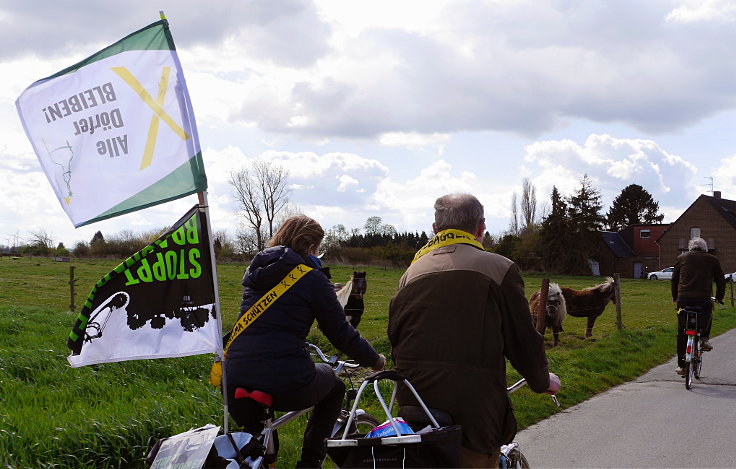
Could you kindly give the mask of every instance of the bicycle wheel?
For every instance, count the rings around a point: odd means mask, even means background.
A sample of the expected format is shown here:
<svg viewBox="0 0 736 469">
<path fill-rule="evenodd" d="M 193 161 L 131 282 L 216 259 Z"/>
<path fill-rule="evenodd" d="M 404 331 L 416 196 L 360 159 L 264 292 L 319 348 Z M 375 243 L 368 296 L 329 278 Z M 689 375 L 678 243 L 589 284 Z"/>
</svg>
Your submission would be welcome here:
<svg viewBox="0 0 736 469">
<path fill-rule="evenodd" d="M 517 448 L 509 452 L 508 459 L 506 462 L 508 465 L 504 465 L 502 461 L 498 467 L 507 467 L 513 469 L 529 469 L 529 464 L 526 458 L 520 450 Z"/>
<path fill-rule="evenodd" d="M 360 434 L 365 435 L 376 427 L 380 425 L 381 423 L 377 418 L 367 413 L 356 415 L 353 425 L 356 432 Z"/>
<path fill-rule="evenodd" d="M 685 385 L 687 390 L 690 390 L 692 385 L 692 380 L 694 373 L 694 364 L 691 362 L 695 359 L 694 358 L 690 360 L 692 361 L 686 363 L 685 372 Z"/>
<path fill-rule="evenodd" d="M 699 380 L 701 372 L 702 366 L 702 356 L 703 352 L 700 348 L 698 344 L 694 344 L 695 349 L 693 353 L 693 359 L 694 377 Z"/>
</svg>

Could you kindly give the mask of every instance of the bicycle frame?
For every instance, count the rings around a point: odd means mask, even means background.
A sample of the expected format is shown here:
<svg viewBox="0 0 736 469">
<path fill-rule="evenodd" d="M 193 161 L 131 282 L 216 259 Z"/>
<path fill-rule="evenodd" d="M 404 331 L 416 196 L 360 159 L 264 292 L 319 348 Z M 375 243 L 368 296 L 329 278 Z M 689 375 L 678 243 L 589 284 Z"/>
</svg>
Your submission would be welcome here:
<svg viewBox="0 0 736 469">
<path fill-rule="evenodd" d="M 274 455 L 276 452 L 273 435 L 276 430 L 300 417 L 313 409 L 313 406 L 309 408 L 287 412 L 279 417 L 274 419 L 268 419 L 263 422 L 264 426 L 263 430 L 258 434 L 247 434 L 251 437 L 244 443 L 248 443 L 250 439 L 255 438 L 259 440 L 265 450 L 255 459 L 247 458 L 245 462 L 252 468 L 257 468 L 261 467 L 266 456 Z M 338 375 L 346 368 L 350 369 L 360 367 L 356 364 L 338 360 L 336 356 L 326 357 L 320 349 L 315 345 L 311 344 L 306 345 L 319 357 L 322 362 L 329 364 L 334 367 L 335 374 Z M 343 408 L 340 415 L 334 425 L 330 436 L 334 436 L 339 432 L 348 427 L 352 420 L 347 419 L 347 414 Z M 365 414 L 364 409 L 356 409 L 356 415 L 361 415 Z"/>
<path fill-rule="evenodd" d="M 680 310 L 680 314 L 686 314 L 684 332 L 687 337 L 684 360 L 685 362 L 685 372 L 684 376 L 686 389 L 691 389 L 692 381 L 693 377 L 700 380 L 700 369 L 702 362 L 702 355 L 703 351 L 700 346 L 701 335 L 700 330 L 703 326 L 700 321 L 708 322 L 710 318 L 705 310 L 685 307 Z"/>
</svg>

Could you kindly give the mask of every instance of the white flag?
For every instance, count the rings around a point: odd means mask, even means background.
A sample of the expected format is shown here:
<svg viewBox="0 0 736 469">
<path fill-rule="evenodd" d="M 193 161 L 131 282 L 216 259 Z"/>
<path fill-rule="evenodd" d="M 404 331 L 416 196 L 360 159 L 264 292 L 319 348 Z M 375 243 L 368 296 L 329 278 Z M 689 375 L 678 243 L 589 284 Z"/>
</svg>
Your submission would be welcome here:
<svg viewBox="0 0 736 469">
<path fill-rule="evenodd" d="M 27 135 L 62 207 L 76 227 L 206 190 L 207 184 L 196 127 L 183 73 L 166 20 L 160 20 L 132 34 L 75 65 L 34 83 L 17 98 L 16 106 Z"/>
<path fill-rule="evenodd" d="M 205 212 L 195 206 L 166 233 L 155 241 L 124 261 L 95 285 L 84 304 L 66 344 L 73 352 L 67 359 L 73 367 L 101 363 L 142 359 L 174 357 L 210 353 L 221 353 L 223 347 L 215 304 L 214 286 Z"/>
</svg>

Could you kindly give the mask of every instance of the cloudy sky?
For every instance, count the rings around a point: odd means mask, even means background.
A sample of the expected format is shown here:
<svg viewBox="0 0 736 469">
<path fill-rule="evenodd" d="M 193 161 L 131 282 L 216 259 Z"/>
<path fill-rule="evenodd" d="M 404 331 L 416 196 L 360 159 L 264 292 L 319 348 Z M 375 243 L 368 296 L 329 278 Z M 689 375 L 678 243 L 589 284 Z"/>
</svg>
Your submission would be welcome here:
<svg viewBox="0 0 736 469">
<path fill-rule="evenodd" d="M 541 213 L 554 185 L 566 196 L 574 192 L 585 173 L 601 192 L 606 211 L 614 197 L 629 183 L 641 184 L 658 202 L 667 222 L 675 220 L 699 194 L 719 189 L 726 198 L 736 199 L 736 0 L 411 0 L 257 0 L 208 2 L 177 0 L 100 2 L 3 0 L 0 11 L 0 245 L 26 240 L 41 228 L 69 247 L 101 230 L 106 236 L 123 230 L 146 231 L 174 223 L 196 200 L 195 196 L 77 229 L 71 224 L 52 191 L 24 133 L 14 101 L 33 82 L 61 70 L 157 19 L 159 9 L 166 11 L 193 102 L 208 179 L 213 228 L 235 232 L 238 222 L 232 189 L 227 182 L 230 171 L 248 167 L 256 158 L 277 162 L 290 170 L 291 202 L 328 228 L 338 224 L 361 229 L 369 216 L 378 216 L 401 231 L 431 229 L 433 201 L 445 192 L 473 192 L 485 206 L 490 232 L 497 234 L 509 228 L 512 193 L 520 194 L 524 177 L 534 184 Z"/>
</svg>

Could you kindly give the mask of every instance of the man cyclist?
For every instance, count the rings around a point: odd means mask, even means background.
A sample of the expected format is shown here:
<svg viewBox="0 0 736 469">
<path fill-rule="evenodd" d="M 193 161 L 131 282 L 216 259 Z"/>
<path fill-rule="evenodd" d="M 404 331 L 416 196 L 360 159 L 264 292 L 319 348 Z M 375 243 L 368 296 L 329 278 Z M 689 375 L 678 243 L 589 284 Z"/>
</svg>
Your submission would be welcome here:
<svg viewBox="0 0 736 469">
<path fill-rule="evenodd" d="M 701 308 L 708 316 L 708 322 L 701 332 L 701 349 L 707 351 L 713 348 L 709 340 L 711 330 L 713 305 L 711 299 L 713 295 L 712 283 L 716 283 L 717 288 L 715 297 L 717 302 L 722 302 L 725 294 L 725 280 L 723 272 L 717 257 L 709 253 L 706 241 L 699 237 L 690 240 L 688 244 L 688 251 L 678 256 L 675 265 L 671 282 L 671 292 L 673 300 L 677 305 L 678 310 L 687 306 Z M 686 321 L 686 314 L 678 314 L 677 354 L 678 364 L 675 372 L 680 375 L 685 375 L 685 353 L 687 338 L 685 333 Z"/>
<path fill-rule="evenodd" d="M 434 237 L 417 253 L 412 264 L 400 280 L 399 290 L 390 303 L 388 335 L 397 372 L 406 377 L 429 407 L 447 412 L 463 430 L 461 467 L 498 467 L 501 445 L 511 442 L 516 432 L 516 423 L 506 390 L 506 356 L 534 392 L 556 393 L 560 386 L 559 378 L 548 370 L 543 338 L 533 327 L 523 281 L 516 265 L 505 257 L 485 251 L 480 243 L 486 229 L 482 204 L 474 196 L 467 194 L 451 194 L 439 198 L 435 203 Z M 398 400 L 401 405 L 418 405 L 409 390 L 399 386 Z"/>
</svg>

